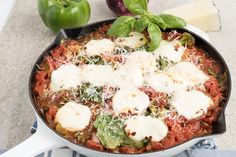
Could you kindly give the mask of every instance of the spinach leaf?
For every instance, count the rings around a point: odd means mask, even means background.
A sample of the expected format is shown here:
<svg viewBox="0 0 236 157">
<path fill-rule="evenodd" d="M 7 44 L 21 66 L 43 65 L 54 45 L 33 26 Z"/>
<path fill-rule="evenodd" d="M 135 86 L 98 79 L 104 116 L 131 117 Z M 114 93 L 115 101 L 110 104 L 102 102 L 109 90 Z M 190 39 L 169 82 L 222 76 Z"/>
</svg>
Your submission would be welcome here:
<svg viewBox="0 0 236 157">
<path fill-rule="evenodd" d="M 144 139 L 140 141 L 135 141 L 131 139 L 126 135 L 124 139 L 124 143 L 123 141 L 122 146 L 131 146 L 137 148 L 141 148 L 145 146 L 149 143 L 150 140 L 148 139 Z"/>
<path fill-rule="evenodd" d="M 147 13 L 147 0 L 123 0 L 123 2 L 126 8 L 131 12 L 138 15 L 142 15 L 146 13 Z"/>
<path fill-rule="evenodd" d="M 94 123 L 94 127 L 97 128 L 97 132 L 96 134 L 100 141 L 105 147 L 110 149 L 114 149 L 121 145 L 124 141 L 124 136 L 125 138 L 126 134 L 124 130 L 124 125 L 122 121 L 115 117 L 110 115 L 105 114 L 101 114 L 97 116 L 95 121 Z"/>
<path fill-rule="evenodd" d="M 148 30 L 149 35 L 151 42 L 150 40 L 149 47 L 149 51 L 153 51 L 157 48 L 158 48 L 162 39 L 161 35 L 161 31 L 159 27 L 156 25 L 152 23 L 149 23 L 148 27 L 147 31 Z"/>
<path fill-rule="evenodd" d="M 140 141 L 135 141 L 129 138 L 125 132 L 124 129 L 124 123 L 116 117 L 106 114 L 101 114 L 97 116 L 95 122 L 94 121 L 94 126 L 97 130 L 97 132 L 96 134 L 100 141 L 105 147 L 110 149 L 114 149 L 120 146 L 131 146 L 137 148 L 141 148 L 145 146 L 149 141 L 149 139 L 145 139 Z"/>
<path fill-rule="evenodd" d="M 154 22 L 155 23 L 162 29 L 165 30 L 166 28 L 166 24 L 164 20 L 159 16 L 156 15 L 152 15 L 151 18 Z"/>
<path fill-rule="evenodd" d="M 167 14 L 160 14 L 159 17 L 161 17 L 164 21 L 166 25 L 166 28 L 169 29 L 178 28 L 182 28 L 186 26 L 186 24 L 185 20 L 184 20 L 181 18 L 177 17 L 173 15 Z"/>
<path fill-rule="evenodd" d="M 134 25 L 135 29 L 137 32 L 141 32 L 145 30 L 148 26 L 149 22 L 149 18 L 148 17 L 144 15 L 145 16 L 142 16 L 138 19 L 136 20 Z"/>
<path fill-rule="evenodd" d="M 78 91 L 79 97 L 82 102 L 86 102 L 90 101 L 98 103 L 102 103 L 103 99 L 102 101 L 102 91 L 103 91 L 102 87 L 94 86 L 93 87 L 90 83 L 86 82 L 88 83 L 82 83 L 84 84 L 80 85 Z"/>
<path fill-rule="evenodd" d="M 128 36 L 134 27 L 135 18 L 130 16 L 122 16 L 118 18 L 113 22 L 113 23 L 107 32 L 107 33 L 109 36 L 124 37 Z"/>
</svg>

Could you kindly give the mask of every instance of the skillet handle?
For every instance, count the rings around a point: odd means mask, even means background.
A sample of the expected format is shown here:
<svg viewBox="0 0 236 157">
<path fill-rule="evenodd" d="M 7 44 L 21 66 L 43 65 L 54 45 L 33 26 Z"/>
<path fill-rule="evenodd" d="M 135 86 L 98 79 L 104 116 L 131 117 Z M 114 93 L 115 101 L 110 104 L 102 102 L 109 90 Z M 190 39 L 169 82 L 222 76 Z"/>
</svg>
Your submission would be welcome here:
<svg viewBox="0 0 236 157">
<path fill-rule="evenodd" d="M 13 148 L 2 154 L 0 157 L 17 157 L 15 156 L 24 157 L 34 157 L 34 156 L 51 149 L 62 147 L 64 146 L 63 142 L 57 138 L 50 132 L 46 129 L 41 127 L 40 129 L 40 126 L 35 134 L 34 134 L 23 142 L 19 144 Z"/>
</svg>

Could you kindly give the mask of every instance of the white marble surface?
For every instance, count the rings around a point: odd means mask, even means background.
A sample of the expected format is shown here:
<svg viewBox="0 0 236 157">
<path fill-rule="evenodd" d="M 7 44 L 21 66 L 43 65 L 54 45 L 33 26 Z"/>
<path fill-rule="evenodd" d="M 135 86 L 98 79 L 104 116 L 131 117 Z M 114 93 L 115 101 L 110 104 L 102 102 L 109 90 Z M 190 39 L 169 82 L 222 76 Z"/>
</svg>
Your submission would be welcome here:
<svg viewBox="0 0 236 157">
<path fill-rule="evenodd" d="M 34 115 L 30 103 L 27 90 L 28 86 L 28 77 L 33 64 L 42 51 L 52 42 L 55 36 L 45 27 L 40 18 L 37 11 L 37 0 L 17 0 L 13 10 L 3 30 L 0 34 L 0 85 L 1 89 L 0 98 L 0 148 L 8 149 L 30 136 L 29 130 L 31 125 L 34 120 Z M 236 78 L 236 44 L 235 40 L 236 34 L 236 2 L 233 0 L 221 1 L 223 0 L 214 0 L 216 5 L 220 9 L 220 13 L 222 24 L 222 30 L 219 32 L 213 32 L 209 34 L 211 42 L 219 51 L 225 59 L 231 69 L 233 84 L 233 89 L 231 99 L 226 110 L 227 124 L 227 132 L 216 139 L 219 149 L 226 150 L 236 150 L 236 104 L 235 91 L 236 87 L 234 83 Z M 98 21 L 104 19 L 112 18 L 113 16 L 106 6 L 105 0 L 89 0 L 92 12 L 90 22 Z M 168 8 L 179 5 L 185 2 L 189 2 L 194 0 L 150 0 L 150 10 L 157 13 Z"/>
</svg>

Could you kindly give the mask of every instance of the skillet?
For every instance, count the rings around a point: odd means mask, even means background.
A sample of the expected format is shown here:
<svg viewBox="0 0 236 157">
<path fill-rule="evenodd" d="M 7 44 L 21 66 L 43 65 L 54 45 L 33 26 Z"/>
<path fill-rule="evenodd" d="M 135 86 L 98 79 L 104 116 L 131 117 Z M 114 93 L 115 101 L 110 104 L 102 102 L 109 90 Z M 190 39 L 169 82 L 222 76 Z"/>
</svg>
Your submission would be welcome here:
<svg viewBox="0 0 236 157">
<path fill-rule="evenodd" d="M 36 117 L 38 124 L 38 129 L 36 133 L 26 140 L 20 144 L 0 156 L 3 157 L 13 157 L 17 156 L 24 157 L 31 157 L 38 154 L 51 149 L 62 147 L 68 147 L 82 154 L 93 157 L 102 157 L 107 156 L 112 157 L 133 156 L 152 157 L 156 156 L 161 157 L 168 157 L 179 153 L 185 150 L 193 145 L 199 141 L 203 139 L 215 137 L 223 134 L 226 130 L 225 113 L 225 109 L 228 103 L 230 97 L 231 87 L 231 78 L 228 66 L 220 54 L 211 44 L 201 37 L 194 33 L 186 29 L 176 29 L 179 33 L 186 32 L 191 33 L 195 38 L 196 42 L 196 46 L 201 48 L 207 52 L 209 56 L 218 61 L 223 71 L 226 73 L 227 77 L 226 86 L 227 88 L 225 92 L 225 99 L 220 105 L 224 107 L 216 122 L 213 123 L 213 127 L 211 135 L 206 135 L 194 138 L 181 144 L 175 146 L 161 151 L 146 152 L 139 154 L 131 155 L 133 154 L 125 154 L 119 153 L 119 154 L 107 152 L 102 152 L 90 149 L 84 146 L 75 144 L 67 140 L 53 129 L 47 124 L 37 106 L 32 88 L 35 80 L 34 81 L 35 72 L 37 71 L 37 67 L 50 52 L 52 50 L 57 47 L 62 39 L 68 39 L 66 38 L 76 39 L 80 37 L 96 30 L 96 29 L 104 24 L 111 24 L 115 19 L 111 19 L 93 23 L 83 27 L 67 29 L 62 29 L 57 35 L 55 39 L 42 53 L 37 60 L 32 69 L 29 80 L 29 94 Z"/>
</svg>

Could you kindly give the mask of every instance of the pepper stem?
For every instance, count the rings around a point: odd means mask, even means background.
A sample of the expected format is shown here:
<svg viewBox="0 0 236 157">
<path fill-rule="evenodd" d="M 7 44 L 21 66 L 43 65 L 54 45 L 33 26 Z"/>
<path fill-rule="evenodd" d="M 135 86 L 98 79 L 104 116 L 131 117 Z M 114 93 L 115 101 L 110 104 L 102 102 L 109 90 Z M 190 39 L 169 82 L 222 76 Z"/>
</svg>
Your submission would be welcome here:
<svg viewBox="0 0 236 157">
<path fill-rule="evenodd" d="M 66 7 L 71 0 L 56 0 L 59 5 Z"/>
</svg>

